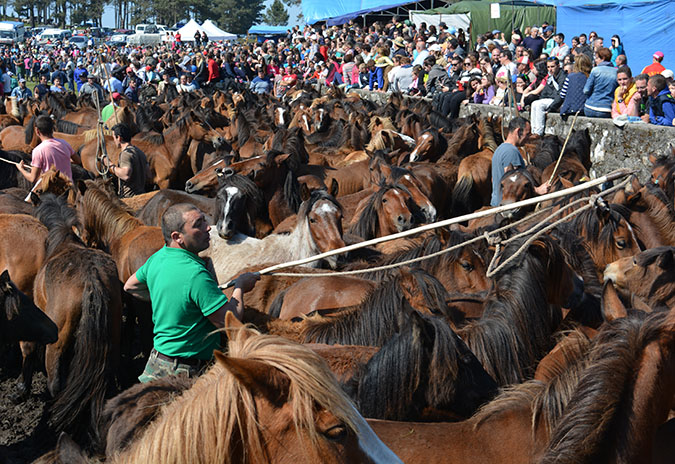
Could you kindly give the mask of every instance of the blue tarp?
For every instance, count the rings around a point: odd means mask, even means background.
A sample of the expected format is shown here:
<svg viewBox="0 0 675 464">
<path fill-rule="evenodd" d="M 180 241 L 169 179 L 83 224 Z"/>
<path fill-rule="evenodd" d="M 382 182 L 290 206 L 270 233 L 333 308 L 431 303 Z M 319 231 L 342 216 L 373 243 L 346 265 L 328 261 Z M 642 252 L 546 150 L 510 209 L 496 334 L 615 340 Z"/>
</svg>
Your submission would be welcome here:
<svg viewBox="0 0 675 464">
<path fill-rule="evenodd" d="M 539 0 L 539 2 L 556 6 L 557 14 L 557 30 L 564 33 L 566 37 L 566 44 L 570 43 L 572 37 L 583 32 L 587 34 L 591 31 L 596 31 L 604 40 L 604 46 L 609 48 L 612 35 L 616 34 L 621 38 L 628 61 L 634 75 L 640 72 L 644 67 L 652 62 L 652 54 L 657 51 L 662 51 L 665 57 L 662 63 L 667 69 L 675 69 L 675 2 L 668 0 L 643 1 L 639 0 L 617 0 L 606 2 L 599 0 Z"/>
<path fill-rule="evenodd" d="M 289 27 L 283 26 L 277 26 L 259 25 L 255 25 L 248 29 L 248 34 L 265 35 L 286 35 Z"/>
<path fill-rule="evenodd" d="M 410 0 L 405 1 L 395 0 L 335 0 L 331 1 L 321 0 L 302 0 L 302 13 L 305 21 L 309 24 L 313 24 L 319 21 L 326 21 L 328 25 L 339 25 L 367 13 L 375 11 L 380 11 L 399 6 L 414 3 Z"/>
</svg>

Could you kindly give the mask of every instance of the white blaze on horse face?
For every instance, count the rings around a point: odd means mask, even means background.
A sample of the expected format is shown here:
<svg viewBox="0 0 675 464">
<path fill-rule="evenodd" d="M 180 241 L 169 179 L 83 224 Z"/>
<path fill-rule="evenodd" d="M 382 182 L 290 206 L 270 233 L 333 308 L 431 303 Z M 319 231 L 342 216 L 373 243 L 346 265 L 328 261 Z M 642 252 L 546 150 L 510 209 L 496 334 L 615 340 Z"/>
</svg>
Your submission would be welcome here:
<svg viewBox="0 0 675 464">
<path fill-rule="evenodd" d="M 410 155 L 410 161 L 412 162 L 417 161 L 418 153 L 418 149 L 419 145 L 425 141 L 432 136 L 428 133 L 424 133 L 421 137 L 420 143 L 418 144 Z"/>
<path fill-rule="evenodd" d="M 337 212 L 337 207 L 331 203 L 324 201 L 316 208 L 316 212 L 319 216 L 324 217 L 331 214 L 335 212 Z"/>
<path fill-rule="evenodd" d="M 221 219 L 217 225 L 218 234 L 222 236 L 227 235 L 227 232 L 234 232 L 232 231 L 224 230 L 224 225 L 226 225 L 228 217 L 232 204 L 234 200 L 240 192 L 238 188 L 233 186 L 229 186 L 225 188 L 227 195 L 227 199 L 223 207 L 223 213 Z"/>
<path fill-rule="evenodd" d="M 224 163 L 224 159 L 221 159 L 217 161 L 212 164 L 211 167 L 214 167 L 222 163 Z"/>
<path fill-rule="evenodd" d="M 387 447 L 379 438 L 361 415 L 357 411 L 357 423 L 355 424 L 358 428 L 357 432 L 359 440 L 359 445 L 362 451 L 372 459 L 373 463 L 378 464 L 403 464 L 396 454 Z"/>
<path fill-rule="evenodd" d="M 513 174 L 515 175 L 510 176 L 509 179 L 511 182 L 515 183 L 517 179 L 517 175 Z"/>
<path fill-rule="evenodd" d="M 302 119 L 305 125 L 305 128 L 304 128 L 308 133 L 310 130 L 310 128 L 308 118 L 306 114 L 303 114 L 302 117 Z"/>
</svg>

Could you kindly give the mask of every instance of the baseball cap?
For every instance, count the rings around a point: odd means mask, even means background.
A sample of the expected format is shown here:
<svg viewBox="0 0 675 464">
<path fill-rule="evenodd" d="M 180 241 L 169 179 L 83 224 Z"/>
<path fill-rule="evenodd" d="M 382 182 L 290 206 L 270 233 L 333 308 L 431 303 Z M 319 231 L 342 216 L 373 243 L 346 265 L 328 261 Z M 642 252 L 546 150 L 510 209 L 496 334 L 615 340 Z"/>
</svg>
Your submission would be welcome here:
<svg viewBox="0 0 675 464">
<path fill-rule="evenodd" d="M 664 56 L 663 52 L 659 51 L 658 51 L 653 54 L 653 57 L 659 59 L 663 59 Z"/>
<path fill-rule="evenodd" d="M 674 74 L 673 70 L 667 69 L 665 69 L 665 70 L 661 72 L 661 75 L 667 79 L 672 79 L 674 78 Z"/>
<path fill-rule="evenodd" d="M 113 100 L 118 100 L 123 96 L 118 92 L 113 92 L 112 95 Z"/>
<path fill-rule="evenodd" d="M 21 78 L 20 77 L 19 82 L 26 82 L 26 79 L 25 78 Z"/>
<path fill-rule="evenodd" d="M 496 29 L 492 31 L 492 33 L 493 35 L 501 33 L 501 31 L 500 31 Z"/>
<path fill-rule="evenodd" d="M 126 68 L 126 72 L 129 73 L 131 72 L 132 73 L 134 72 L 133 68 L 129 66 L 129 67 Z"/>
<path fill-rule="evenodd" d="M 545 32 L 553 32 L 553 27 L 549 25 L 550 26 L 546 26 L 543 30 Z"/>
<path fill-rule="evenodd" d="M 433 43 L 437 41 L 437 38 L 434 36 L 432 36 L 428 38 L 426 42 L 429 43 Z"/>
<path fill-rule="evenodd" d="M 441 46 L 439 44 L 435 43 L 429 47 L 429 51 L 439 51 L 441 50 Z"/>
</svg>

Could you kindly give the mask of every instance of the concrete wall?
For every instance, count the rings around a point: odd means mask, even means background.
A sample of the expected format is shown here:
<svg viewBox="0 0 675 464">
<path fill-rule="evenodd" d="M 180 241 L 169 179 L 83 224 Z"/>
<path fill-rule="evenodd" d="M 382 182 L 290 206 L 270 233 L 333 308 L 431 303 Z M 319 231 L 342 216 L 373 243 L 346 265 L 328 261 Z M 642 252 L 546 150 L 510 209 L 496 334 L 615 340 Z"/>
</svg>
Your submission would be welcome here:
<svg viewBox="0 0 675 464">
<path fill-rule="evenodd" d="M 592 142 L 592 150 L 591 157 L 593 164 L 591 171 L 591 177 L 598 177 L 619 168 L 628 168 L 636 170 L 641 181 L 648 180 L 651 164 L 648 159 L 649 155 L 665 155 L 670 153 L 670 144 L 675 145 L 675 127 L 668 127 L 656 126 L 649 124 L 627 124 L 623 127 L 618 127 L 609 119 L 586 118 L 579 116 L 575 124 L 575 129 L 589 129 Z M 461 107 L 460 116 L 478 113 L 484 116 L 493 115 L 502 116 L 507 120 L 512 119 L 513 110 L 486 105 L 471 104 Z M 545 133 L 557 135 L 564 140 L 573 121 L 573 116 L 564 121 L 559 114 L 547 114 Z M 360 90 L 354 90 L 364 97 L 381 104 L 386 104 L 387 94 Z M 529 113 L 523 113 L 522 116 L 529 118 Z"/>
</svg>

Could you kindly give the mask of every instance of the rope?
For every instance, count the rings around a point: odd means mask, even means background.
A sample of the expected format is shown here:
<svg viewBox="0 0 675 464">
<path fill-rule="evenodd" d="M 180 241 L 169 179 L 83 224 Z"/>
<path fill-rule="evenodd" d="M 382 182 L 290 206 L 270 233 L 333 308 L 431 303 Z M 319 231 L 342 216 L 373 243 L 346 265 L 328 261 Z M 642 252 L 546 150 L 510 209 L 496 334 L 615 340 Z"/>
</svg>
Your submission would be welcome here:
<svg viewBox="0 0 675 464">
<path fill-rule="evenodd" d="M 549 193 L 541 196 L 520 201 L 508 205 L 504 205 L 441 221 L 394 234 L 361 242 L 298 260 L 277 264 L 258 271 L 261 275 L 271 273 L 280 269 L 293 267 L 369 246 L 435 229 L 470 220 L 493 215 L 507 211 L 570 195 L 596 186 L 612 180 L 630 175 L 632 171 L 622 169 L 588 182 L 556 192 Z M 537 215 L 549 210 L 550 207 L 536 212 L 531 215 L 505 227 L 509 228 L 532 219 L 533 215 Z M 235 284 L 233 280 L 218 287 L 227 289 Z M 495 230 L 492 235 L 499 231 L 504 228 Z M 356 271 L 343 271 L 347 273 Z"/>
<path fill-rule="evenodd" d="M 97 131 L 97 147 L 95 168 L 100 176 L 107 176 L 109 173 L 109 158 L 106 151 L 105 142 L 105 138 L 103 134 L 103 122 L 101 118 L 100 102 L 96 91 L 96 96 L 93 100 L 98 114 Z"/>
</svg>

